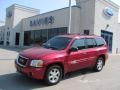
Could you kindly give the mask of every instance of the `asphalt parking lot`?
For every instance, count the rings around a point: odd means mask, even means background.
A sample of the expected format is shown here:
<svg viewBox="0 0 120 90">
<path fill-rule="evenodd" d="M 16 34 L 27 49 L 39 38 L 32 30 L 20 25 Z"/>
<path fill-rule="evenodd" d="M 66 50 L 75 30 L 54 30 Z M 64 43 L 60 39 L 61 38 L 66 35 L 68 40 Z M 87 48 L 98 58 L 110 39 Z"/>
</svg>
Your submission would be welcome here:
<svg viewBox="0 0 120 90">
<path fill-rule="evenodd" d="M 109 58 L 106 64 L 106 65 L 101 72 L 94 72 L 90 69 L 81 70 L 67 75 L 65 79 L 60 82 L 59 84 L 52 86 L 47 86 L 42 83 L 42 81 L 34 80 L 35 79 L 25 78 L 27 77 L 20 75 L 22 74 L 17 73 L 14 67 L 14 60 L 17 56 L 18 52 L 21 51 L 21 48 L 6 48 L 0 47 L 0 90 L 68 90 L 89 90 L 120 90 L 120 55 L 109 55 Z"/>
</svg>

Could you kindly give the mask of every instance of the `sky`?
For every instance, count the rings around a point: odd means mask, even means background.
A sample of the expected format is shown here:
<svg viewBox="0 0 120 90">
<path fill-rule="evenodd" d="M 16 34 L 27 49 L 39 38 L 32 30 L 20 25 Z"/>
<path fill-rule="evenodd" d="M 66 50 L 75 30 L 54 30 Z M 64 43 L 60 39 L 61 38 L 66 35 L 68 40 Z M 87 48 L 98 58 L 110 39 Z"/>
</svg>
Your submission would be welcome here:
<svg viewBox="0 0 120 90">
<path fill-rule="evenodd" d="M 40 10 L 40 13 L 42 13 L 54 10 L 61 8 L 67 7 L 69 4 L 69 0 L 0 0 L 0 21 L 5 21 L 6 11 L 5 11 L 7 7 L 11 6 L 11 5 L 16 3 L 17 4 L 18 4 L 30 7 L 35 8 Z M 116 3 L 120 6 L 120 0 L 110 0 Z M 72 5 L 75 5 L 75 0 L 72 0 Z"/>
</svg>

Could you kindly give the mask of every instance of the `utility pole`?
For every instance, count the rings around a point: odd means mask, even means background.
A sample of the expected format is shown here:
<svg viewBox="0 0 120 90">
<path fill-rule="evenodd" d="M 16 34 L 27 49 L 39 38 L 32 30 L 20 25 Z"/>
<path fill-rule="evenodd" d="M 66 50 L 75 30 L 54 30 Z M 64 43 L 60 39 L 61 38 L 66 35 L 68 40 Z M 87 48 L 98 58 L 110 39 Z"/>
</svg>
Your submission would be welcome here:
<svg viewBox="0 0 120 90">
<path fill-rule="evenodd" d="M 71 15 L 72 17 L 71 13 L 72 15 L 72 11 L 71 7 L 72 9 L 71 4 L 71 0 L 69 0 L 69 22 L 68 31 L 69 35 L 71 31 Z"/>
</svg>

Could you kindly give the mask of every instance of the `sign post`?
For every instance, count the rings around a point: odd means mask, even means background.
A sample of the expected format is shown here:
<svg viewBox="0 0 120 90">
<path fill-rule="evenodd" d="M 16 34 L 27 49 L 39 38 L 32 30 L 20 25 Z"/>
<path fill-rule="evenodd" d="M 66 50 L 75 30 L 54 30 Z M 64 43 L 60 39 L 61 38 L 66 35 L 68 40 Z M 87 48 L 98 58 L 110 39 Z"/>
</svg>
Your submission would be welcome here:
<svg viewBox="0 0 120 90">
<path fill-rule="evenodd" d="M 69 22 L 68 31 L 69 35 L 71 31 L 71 16 L 72 12 L 71 7 L 71 0 L 69 0 Z"/>
</svg>

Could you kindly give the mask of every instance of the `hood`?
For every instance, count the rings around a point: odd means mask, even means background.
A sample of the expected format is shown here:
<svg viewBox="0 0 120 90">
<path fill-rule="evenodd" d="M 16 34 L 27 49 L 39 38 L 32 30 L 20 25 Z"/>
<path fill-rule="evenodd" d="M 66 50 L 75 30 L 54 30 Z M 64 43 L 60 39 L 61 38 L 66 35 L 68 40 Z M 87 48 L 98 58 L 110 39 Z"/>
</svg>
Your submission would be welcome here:
<svg viewBox="0 0 120 90">
<path fill-rule="evenodd" d="M 59 52 L 61 51 L 59 51 L 53 50 L 40 47 L 35 47 L 33 48 L 32 48 L 25 50 L 21 52 L 20 51 L 20 55 L 21 55 L 28 58 L 33 59 L 38 59 L 43 58 L 43 57 L 51 54 L 55 54 Z"/>
</svg>

